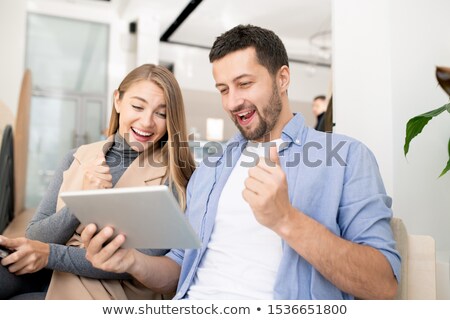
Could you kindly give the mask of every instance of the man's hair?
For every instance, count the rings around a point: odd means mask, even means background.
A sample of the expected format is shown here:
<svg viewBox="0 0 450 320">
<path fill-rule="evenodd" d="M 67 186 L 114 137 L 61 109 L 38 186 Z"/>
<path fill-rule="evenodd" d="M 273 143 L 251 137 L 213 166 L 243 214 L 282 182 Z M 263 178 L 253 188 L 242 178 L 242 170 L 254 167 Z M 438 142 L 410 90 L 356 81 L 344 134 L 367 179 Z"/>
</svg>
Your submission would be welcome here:
<svg viewBox="0 0 450 320">
<path fill-rule="evenodd" d="M 326 96 L 324 95 L 319 95 L 315 97 L 314 97 L 313 101 L 320 99 L 321 100 L 326 100 Z"/>
<path fill-rule="evenodd" d="M 216 39 L 210 52 L 209 57 L 211 63 L 222 58 L 230 53 L 251 47 L 255 48 L 257 58 L 259 63 L 267 69 L 271 75 L 275 75 L 282 66 L 289 66 L 288 58 L 286 50 L 280 38 L 272 31 L 259 27 L 251 25 L 239 25 L 220 35 L 217 39 Z"/>
</svg>

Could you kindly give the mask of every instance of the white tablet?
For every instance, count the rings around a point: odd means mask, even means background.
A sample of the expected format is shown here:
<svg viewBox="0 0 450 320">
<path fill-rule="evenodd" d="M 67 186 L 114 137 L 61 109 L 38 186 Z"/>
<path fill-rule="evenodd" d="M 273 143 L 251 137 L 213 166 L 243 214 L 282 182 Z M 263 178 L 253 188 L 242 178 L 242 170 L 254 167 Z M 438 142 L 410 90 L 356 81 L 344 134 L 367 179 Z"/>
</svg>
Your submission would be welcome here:
<svg viewBox="0 0 450 320">
<path fill-rule="evenodd" d="M 175 248 L 185 249 L 201 247 L 199 239 L 182 212 L 177 202 L 166 185 L 156 186 L 104 189 L 69 192 L 62 192 L 60 195 L 72 214 L 76 216 L 83 225 L 94 223 L 100 228 L 108 225 L 114 227 L 116 234 L 121 233 L 127 237 L 123 247 L 128 248 L 168 249 Z"/>
</svg>

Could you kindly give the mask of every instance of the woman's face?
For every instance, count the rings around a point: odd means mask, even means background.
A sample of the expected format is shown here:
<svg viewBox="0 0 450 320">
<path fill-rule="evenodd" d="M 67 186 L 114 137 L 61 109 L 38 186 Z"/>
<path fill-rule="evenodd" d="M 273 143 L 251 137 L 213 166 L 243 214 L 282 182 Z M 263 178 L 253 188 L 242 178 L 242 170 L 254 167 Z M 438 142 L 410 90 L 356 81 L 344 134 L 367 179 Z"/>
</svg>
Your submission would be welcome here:
<svg viewBox="0 0 450 320">
<path fill-rule="evenodd" d="M 119 133 L 127 142 L 133 150 L 141 152 L 147 149 L 152 143 L 156 143 L 164 136 L 167 131 L 166 118 L 166 105 L 164 97 L 163 90 L 154 83 L 148 80 L 141 80 L 130 86 L 121 99 L 119 99 L 119 94 L 117 90 L 114 95 L 115 109 L 120 114 L 119 119 Z"/>
</svg>

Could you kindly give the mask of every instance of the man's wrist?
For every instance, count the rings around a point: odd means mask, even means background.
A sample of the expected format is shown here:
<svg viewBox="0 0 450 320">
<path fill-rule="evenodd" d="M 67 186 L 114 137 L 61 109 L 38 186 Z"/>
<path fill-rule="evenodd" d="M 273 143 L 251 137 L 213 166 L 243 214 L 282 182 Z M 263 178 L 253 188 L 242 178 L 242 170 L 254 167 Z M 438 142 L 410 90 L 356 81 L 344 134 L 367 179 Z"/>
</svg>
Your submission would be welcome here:
<svg viewBox="0 0 450 320">
<path fill-rule="evenodd" d="M 282 239 L 287 240 L 291 237 L 295 228 L 296 224 L 295 222 L 298 218 L 298 215 L 302 212 L 300 212 L 292 206 L 289 206 L 286 213 L 276 226 L 274 230 Z"/>
<path fill-rule="evenodd" d="M 128 270 L 125 270 L 125 271 L 135 278 L 138 278 L 140 275 L 141 269 L 139 264 L 139 260 L 141 260 L 136 256 L 142 254 L 137 250 L 133 250 L 132 252 L 131 259 L 132 259 L 130 264 L 129 265 Z"/>
</svg>

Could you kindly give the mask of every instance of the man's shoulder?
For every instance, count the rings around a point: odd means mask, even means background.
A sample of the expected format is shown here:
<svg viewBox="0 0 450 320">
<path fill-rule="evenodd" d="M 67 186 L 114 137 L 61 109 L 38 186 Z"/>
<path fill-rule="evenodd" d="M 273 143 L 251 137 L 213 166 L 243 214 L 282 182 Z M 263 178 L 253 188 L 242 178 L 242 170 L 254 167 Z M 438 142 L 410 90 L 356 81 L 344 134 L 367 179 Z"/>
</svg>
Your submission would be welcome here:
<svg viewBox="0 0 450 320">
<path fill-rule="evenodd" d="M 307 134 L 305 136 L 303 146 L 312 145 L 316 145 L 321 147 L 325 152 L 327 148 L 334 147 L 338 145 L 342 146 L 342 150 L 346 150 L 349 152 L 356 152 L 359 150 L 369 150 L 367 146 L 364 143 L 357 139 L 343 134 L 318 131 L 312 128 L 308 128 Z"/>
<path fill-rule="evenodd" d="M 303 142 L 299 147 L 303 155 L 304 160 L 307 165 L 311 163 L 313 164 L 313 168 L 320 167 L 336 170 L 339 167 L 345 170 L 348 166 L 352 166 L 362 162 L 369 166 L 376 162 L 375 156 L 367 146 L 362 142 L 352 137 L 343 134 L 322 132 L 309 128 L 304 135 Z M 323 165 L 316 165 L 319 163 Z"/>
<path fill-rule="evenodd" d="M 308 127 L 307 130 L 305 137 L 305 142 L 316 141 L 324 141 L 327 139 L 331 139 L 334 141 L 344 141 L 357 144 L 362 143 L 362 142 L 352 137 L 343 134 L 331 132 L 324 132 L 316 130 L 313 128 Z"/>
</svg>

